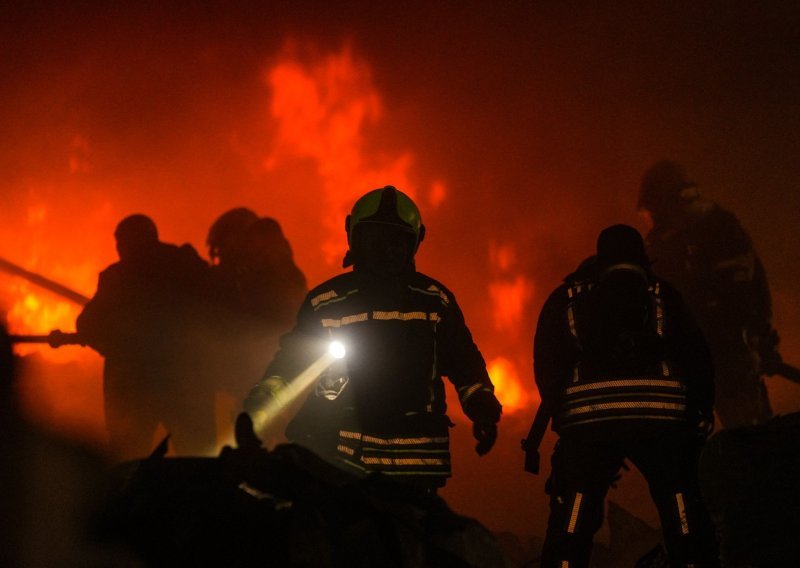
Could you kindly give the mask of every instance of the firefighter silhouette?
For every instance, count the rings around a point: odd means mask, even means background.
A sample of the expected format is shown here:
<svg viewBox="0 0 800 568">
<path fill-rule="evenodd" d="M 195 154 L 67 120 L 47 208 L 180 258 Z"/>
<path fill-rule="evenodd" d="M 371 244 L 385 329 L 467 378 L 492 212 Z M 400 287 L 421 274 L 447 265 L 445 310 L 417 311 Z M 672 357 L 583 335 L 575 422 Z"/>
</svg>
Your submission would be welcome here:
<svg viewBox="0 0 800 568">
<path fill-rule="evenodd" d="M 639 198 L 639 208 L 650 215 L 653 225 L 646 239 L 649 255 L 654 261 L 653 271 L 674 285 L 685 299 L 698 322 L 711 349 L 716 371 L 716 410 L 723 427 L 745 426 L 765 422 L 772 414 L 762 374 L 772 374 L 771 364 L 781 361 L 777 350 L 778 336 L 771 324 L 771 298 L 763 266 L 747 233 L 733 214 L 699 195 L 696 185 L 678 163 L 662 160 L 649 168 L 643 176 Z"/>
<path fill-rule="evenodd" d="M 696 474 L 700 450 L 713 422 L 713 366 L 705 343 L 674 288 L 652 274 L 641 236 L 634 228 L 618 224 L 600 232 L 595 260 L 587 262 L 552 293 L 541 310 L 534 341 L 534 372 L 543 405 L 552 409 L 553 428 L 559 437 L 553 454 L 551 476 L 546 485 L 550 498 L 550 513 L 542 561 L 542 567 L 588 567 L 594 533 L 602 526 L 605 494 L 627 458 L 643 473 L 659 513 L 668 553 L 674 566 L 717 566 L 712 524 L 701 502 Z"/>
<path fill-rule="evenodd" d="M 282 392 L 290 381 L 320 357 L 331 341 L 338 340 L 346 347 L 346 356 L 324 373 L 287 429 L 288 438 L 357 473 L 380 472 L 389 478 L 427 492 L 443 485 L 451 474 L 449 444 L 451 421 L 447 418 L 443 378 L 446 374 L 456 387 L 462 407 L 472 422 L 479 455 L 488 452 L 496 439 L 501 410 L 481 356 L 452 292 L 438 281 L 415 270 L 414 256 L 426 233 L 418 209 L 408 196 L 391 186 L 371 191 L 357 200 L 345 223 L 349 247 L 343 266 L 354 266 L 353 270 L 330 279 L 311 290 L 300 309 L 294 329 L 281 340 L 281 347 L 262 379 L 245 399 L 245 410 L 256 416 L 266 401 Z"/>
<path fill-rule="evenodd" d="M 123 218 L 114 232 L 119 260 L 100 273 L 96 292 L 76 320 L 77 330 L 83 341 L 104 356 L 104 396 L 106 424 L 112 455 L 120 459 L 140 458 L 149 454 L 153 447 L 153 437 L 160 422 L 171 435 L 175 450 L 179 454 L 202 455 L 214 449 L 216 439 L 213 394 L 202 377 L 203 358 L 198 355 L 202 352 L 193 342 L 202 319 L 202 308 L 208 298 L 209 267 L 190 245 L 177 246 L 159 241 L 156 225 L 148 216 L 138 214 Z"/>
<path fill-rule="evenodd" d="M 210 227 L 207 239 L 209 257 L 211 262 L 214 320 L 210 330 L 212 337 L 208 344 L 211 365 L 206 371 L 218 388 L 218 412 L 223 415 L 230 414 L 221 436 L 229 439 L 234 417 L 239 411 L 240 402 L 259 378 L 277 350 L 279 337 L 291 329 L 296 314 L 307 292 L 305 277 L 294 261 L 291 247 L 278 222 L 270 217 L 260 217 L 248 207 L 237 207 L 222 214 Z M 279 424 L 267 436 L 267 447 L 286 441 Z"/>
</svg>

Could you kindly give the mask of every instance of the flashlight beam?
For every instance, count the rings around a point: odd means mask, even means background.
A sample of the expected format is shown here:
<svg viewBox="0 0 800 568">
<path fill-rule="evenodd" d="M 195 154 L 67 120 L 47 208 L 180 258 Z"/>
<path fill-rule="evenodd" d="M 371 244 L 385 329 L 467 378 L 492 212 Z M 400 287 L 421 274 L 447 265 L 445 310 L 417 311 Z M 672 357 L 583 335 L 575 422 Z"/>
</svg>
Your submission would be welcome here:
<svg viewBox="0 0 800 568">
<path fill-rule="evenodd" d="M 259 410 L 253 418 L 254 428 L 257 434 L 261 431 L 293 403 L 297 400 L 311 388 L 319 377 L 337 358 L 327 350 L 323 355 L 306 369 L 290 381 L 269 400 L 263 409 Z"/>
</svg>

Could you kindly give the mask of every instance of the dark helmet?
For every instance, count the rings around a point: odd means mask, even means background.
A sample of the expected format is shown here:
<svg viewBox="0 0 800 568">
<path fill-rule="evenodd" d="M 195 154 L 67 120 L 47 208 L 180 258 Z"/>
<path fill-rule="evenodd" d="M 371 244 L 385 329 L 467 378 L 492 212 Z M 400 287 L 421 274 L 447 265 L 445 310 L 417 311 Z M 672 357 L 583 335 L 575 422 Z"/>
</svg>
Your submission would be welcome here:
<svg viewBox="0 0 800 568">
<path fill-rule="evenodd" d="M 253 222 L 247 229 L 246 234 L 248 245 L 256 249 L 261 253 L 269 253 L 270 257 L 292 259 L 292 249 L 278 221 L 269 217 L 262 217 Z"/>
<path fill-rule="evenodd" d="M 357 200 L 352 209 L 351 214 L 347 216 L 345 224 L 348 244 L 352 252 L 354 241 L 354 235 L 358 233 L 358 228 L 369 224 L 374 225 L 384 225 L 399 229 L 408 234 L 411 245 L 412 259 L 425 235 L 425 228 L 421 221 L 421 216 L 419 210 L 413 200 L 404 193 L 391 186 L 387 186 L 370 191 Z M 352 253 L 348 252 L 343 263 L 344 267 L 350 266 L 354 262 Z"/>
<path fill-rule="evenodd" d="M 633 227 L 622 224 L 617 224 L 604 229 L 598 237 L 596 258 L 597 268 L 601 271 L 605 270 L 612 266 L 621 264 L 632 265 L 646 269 L 650 267 L 650 261 L 646 253 L 643 239 L 640 233 Z"/>
<path fill-rule="evenodd" d="M 209 248 L 209 255 L 212 261 L 218 259 L 226 253 L 242 245 L 246 232 L 251 225 L 258 220 L 257 214 L 249 208 L 239 206 L 224 213 L 210 226 L 206 242 Z"/>
<path fill-rule="evenodd" d="M 345 226 L 348 237 L 348 244 L 351 244 L 354 231 L 359 225 L 366 223 L 385 224 L 401 228 L 413 236 L 415 253 L 424 238 L 425 228 L 421 221 L 421 215 L 415 203 L 404 193 L 391 186 L 387 186 L 383 188 L 372 190 L 357 200 L 352 209 L 351 214 L 347 216 Z"/>
<path fill-rule="evenodd" d="M 114 235 L 116 242 L 116 246 L 120 259 L 130 259 L 146 254 L 153 246 L 157 244 L 159 239 L 156 225 L 150 217 L 142 214 L 135 214 L 127 217 L 120 221 L 115 230 Z"/>
<path fill-rule="evenodd" d="M 684 190 L 697 187 L 696 183 L 690 179 L 684 168 L 676 162 L 668 160 L 662 160 L 650 167 L 643 176 L 640 188 L 638 204 L 638 210 L 657 211 L 678 203 L 684 196 Z"/>
<path fill-rule="evenodd" d="M 115 239 L 119 242 L 131 243 L 133 244 L 158 242 L 158 230 L 153 220 L 148 216 L 141 214 L 134 214 L 124 218 L 118 224 L 114 233 Z"/>
</svg>

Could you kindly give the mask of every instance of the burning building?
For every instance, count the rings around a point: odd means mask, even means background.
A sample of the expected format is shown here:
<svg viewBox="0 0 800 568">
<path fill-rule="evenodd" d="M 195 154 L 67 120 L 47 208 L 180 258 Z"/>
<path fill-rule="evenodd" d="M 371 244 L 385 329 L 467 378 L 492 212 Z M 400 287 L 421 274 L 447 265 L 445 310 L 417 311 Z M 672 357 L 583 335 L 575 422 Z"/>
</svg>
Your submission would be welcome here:
<svg viewBox="0 0 800 568">
<path fill-rule="evenodd" d="M 481 519 L 492 529 L 526 535 L 544 532 L 543 478 L 525 477 L 519 445 L 538 403 L 531 370 L 530 349 L 538 311 L 548 292 L 592 250 L 598 230 L 616 221 L 644 227 L 634 211 L 640 175 L 653 160 L 669 155 L 690 164 L 704 191 L 739 213 L 753 235 L 772 281 L 776 318 L 787 360 L 800 360 L 796 265 L 791 230 L 798 207 L 798 166 L 792 154 L 798 117 L 797 43 L 793 39 L 800 13 L 793 5 L 719 7 L 694 5 L 590 7 L 469 2 L 456 6 L 421 3 L 387 8 L 357 1 L 331 7 L 322 3 L 210 2 L 183 7 L 146 3 L 133 6 L 14 2 L 3 8 L 2 100 L 0 257 L 91 296 L 99 271 L 115 260 L 112 235 L 115 224 L 129 213 L 144 212 L 156 219 L 165 241 L 191 244 L 204 255 L 206 231 L 219 213 L 241 204 L 279 220 L 311 285 L 339 272 L 346 245 L 342 222 L 351 203 L 366 190 L 392 183 L 416 198 L 430 234 L 417 260 L 421 269 L 452 284 L 485 357 L 504 410 L 499 444 L 483 461 L 474 457 L 464 419 L 454 409 L 454 478 L 443 493 L 456 509 Z M 29 362 L 21 393 L 33 417 L 54 430 L 103 446 L 104 438 L 99 356 L 81 347 L 19 347 Z M 55 328 L 72 331 L 80 306 L 18 277 L 0 274 L 0 298 L 12 333 L 41 334 Z M 769 389 L 778 413 L 798 410 L 800 396 L 797 386 L 775 378 Z M 655 511 L 642 504 L 643 484 L 634 477 L 616 499 L 655 525 Z"/>
</svg>

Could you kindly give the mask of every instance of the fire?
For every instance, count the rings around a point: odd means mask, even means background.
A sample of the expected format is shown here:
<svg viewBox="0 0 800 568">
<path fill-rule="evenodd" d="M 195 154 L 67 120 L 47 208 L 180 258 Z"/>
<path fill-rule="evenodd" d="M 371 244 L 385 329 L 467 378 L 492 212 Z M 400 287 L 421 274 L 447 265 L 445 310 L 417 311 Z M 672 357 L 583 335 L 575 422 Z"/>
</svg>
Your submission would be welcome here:
<svg viewBox="0 0 800 568">
<path fill-rule="evenodd" d="M 526 407 L 528 402 L 528 395 L 525 389 L 521 385 L 518 374 L 514 365 L 511 361 L 503 357 L 497 357 L 490 362 L 488 366 L 488 371 L 495 388 L 495 394 L 503 406 L 504 413 L 511 413 Z"/>
<path fill-rule="evenodd" d="M 525 314 L 525 308 L 533 296 L 533 284 L 526 276 L 516 271 L 516 251 L 512 244 L 501 245 L 491 242 L 489 254 L 489 261 L 494 277 L 489 286 L 489 295 L 492 301 L 494 326 L 497 331 L 503 331 L 515 336 L 519 333 L 520 325 Z"/>
<path fill-rule="evenodd" d="M 63 228 L 63 220 L 58 216 L 51 214 L 53 209 L 31 190 L 29 200 L 25 207 L 26 214 L 20 227 L 13 228 L 5 240 L 15 257 L 7 259 L 10 264 L 17 264 L 20 268 L 80 292 L 91 290 L 97 278 L 98 266 L 93 254 L 96 249 L 91 232 Z M 17 275 L 0 273 L 0 289 L 6 314 L 6 324 L 10 333 L 24 335 L 45 335 L 54 329 L 65 331 L 74 331 L 76 319 L 81 310 L 81 306 L 42 288 Z M 47 344 L 20 344 L 14 348 L 19 355 L 37 353 L 50 361 L 62 363 L 84 358 L 85 354 L 78 348 L 51 349 Z"/>
<path fill-rule="evenodd" d="M 351 47 L 346 44 L 340 51 L 315 58 L 302 58 L 290 44 L 281 60 L 266 73 L 265 80 L 272 92 L 270 111 L 272 119 L 277 126 L 273 150 L 264 163 L 266 169 L 274 169 L 280 162 L 300 158 L 311 158 L 321 179 L 322 202 L 316 206 L 324 212 L 322 220 L 328 234 L 321 246 L 326 264 L 339 262 L 344 254 L 343 221 L 354 201 L 367 190 L 392 183 L 413 198 L 419 197 L 417 187 L 410 180 L 409 171 L 413 161 L 412 153 L 407 151 L 394 156 L 382 155 L 368 147 L 365 129 L 380 122 L 384 112 L 382 99 L 372 80 L 369 65 L 355 56 Z M 437 206 L 446 199 L 447 191 L 443 181 L 433 183 L 429 193 L 430 205 Z"/>
</svg>

